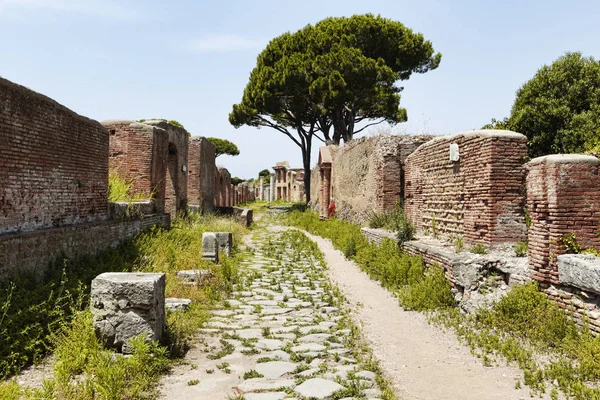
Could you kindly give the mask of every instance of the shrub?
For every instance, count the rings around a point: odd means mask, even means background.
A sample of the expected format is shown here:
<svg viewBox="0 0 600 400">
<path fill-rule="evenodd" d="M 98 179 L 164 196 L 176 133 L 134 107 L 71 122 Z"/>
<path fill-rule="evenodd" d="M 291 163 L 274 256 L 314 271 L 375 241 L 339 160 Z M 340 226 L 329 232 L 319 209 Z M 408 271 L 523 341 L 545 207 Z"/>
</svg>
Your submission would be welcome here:
<svg viewBox="0 0 600 400">
<path fill-rule="evenodd" d="M 456 303 L 451 291 L 450 285 L 445 276 L 443 268 L 437 265 L 433 265 L 426 270 L 421 266 L 412 265 L 409 274 L 409 284 L 401 289 L 398 294 L 400 305 L 407 309 L 418 311 L 424 311 L 454 307 Z"/>
<path fill-rule="evenodd" d="M 456 236 L 454 243 L 455 251 L 458 253 L 462 252 L 464 249 L 464 242 L 461 236 Z"/>
<path fill-rule="evenodd" d="M 121 178 L 115 170 L 109 171 L 108 194 L 108 202 L 130 202 L 147 200 L 153 196 L 147 196 L 144 192 L 138 191 L 137 192 L 133 190 L 133 181 Z"/>
<path fill-rule="evenodd" d="M 470 252 L 476 254 L 484 255 L 488 253 L 488 249 L 485 245 L 481 243 L 477 243 L 477 244 L 471 247 Z"/>
<path fill-rule="evenodd" d="M 357 252 L 356 247 L 356 243 L 355 239 L 352 237 L 347 240 L 347 241 L 344 248 L 344 254 L 347 259 L 351 259 L 355 256 Z"/>
<path fill-rule="evenodd" d="M 514 250 L 517 257 L 523 257 L 527 256 L 528 250 L 528 246 L 527 242 L 526 242 L 521 241 L 515 244 Z"/>
</svg>

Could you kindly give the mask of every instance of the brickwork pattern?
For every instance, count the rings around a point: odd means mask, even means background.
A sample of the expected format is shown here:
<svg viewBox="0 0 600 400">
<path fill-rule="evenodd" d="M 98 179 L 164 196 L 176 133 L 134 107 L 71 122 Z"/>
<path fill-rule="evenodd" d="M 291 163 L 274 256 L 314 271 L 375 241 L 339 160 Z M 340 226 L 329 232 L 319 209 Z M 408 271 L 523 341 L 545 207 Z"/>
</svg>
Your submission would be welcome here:
<svg viewBox="0 0 600 400">
<path fill-rule="evenodd" d="M 21 232 L 108 219 L 107 191 L 108 183 L 108 132 L 97 122 L 80 116 L 49 98 L 21 86 L 0 78 L 0 233 Z"/>
<path fill-rule="evenodd" d="M 108 162 L 111 170 L 117 171 L 119 176 L 133 183 L 132 190 L 139 193 L 144 193 L 148 199 L 152 198 L 158 211 L 164 212 L 166 191 L 166 176 L 168 157 L 168 133 L 161 128 L 131 121 L 110 120 L 101 122 L 108 130 L 110 134 L 110 149 Z"/>
<path fill-rule="evenodd" d="M 523 209 L 524 203 L 523 193 L 525 175 L 523 165 L 527 156 L 526 139 L 522 134 L 506 131 L 475 131 L 448 137 L 440 137 L 427 142 L 406 158 L 405 166 L 405 209 L 408 217 L 413 221 L 418 232 L 437 230 L 443 236 L 450 238 L 461 236 L 467 244 L 482 243 L 487 245 L 524 240 L 526 236 L 526 228 Z M 458 144 L 460 155 L 459 161 L 450 161 L 449 147 L 452 142 Z"/>
<path fill-rule="evenodd" d="M 202 212 L 212 212 L 214 205 L 215 156 L 216 148 L 209 140 L 203 137 L 192 137 L 189 144 L 188 165 L 188 201 L 190 205 L 200 206 Z"/>
<path fill-rule="evenodd" d="M 528 233 L 530 270 L 532 278 L 541 282 L 559 284 L 557 262 L 556 257 L 565 253 L 565 247 L 560 241 L 564 235 L 574 234 L 578 244 L 585 248 L 592 247 L 600 250 L 600 240 L 597 229 L 600 225 L 600 181 L 598 177 L 599 160 L 592 156 L 570 155 L 552 155 L 534 159 L 527 164 L 527 208 L 531 221 Z"/>
</svg>

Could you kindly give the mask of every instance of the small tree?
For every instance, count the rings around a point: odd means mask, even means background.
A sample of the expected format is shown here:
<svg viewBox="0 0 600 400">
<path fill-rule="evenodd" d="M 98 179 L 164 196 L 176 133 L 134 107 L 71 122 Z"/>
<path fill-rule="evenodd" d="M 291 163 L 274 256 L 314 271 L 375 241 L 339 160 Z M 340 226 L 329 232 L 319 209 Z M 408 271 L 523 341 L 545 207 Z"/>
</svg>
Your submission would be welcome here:
<svg viewBox="0 0 600 400">
<path fill-rule="evenodd" d="M 530 157 L 559 153 L 576 153 L 597 151 L 600 143 L 600 63 L 591 57 L 586 58 L 580 53 L 567 53 L 549 66 L 544 66 L 537 71 L 536 75 L 519 89 L 509 118 L 499 121 L 494 120 L 484 128 L 501 129 L 508 129 L 525 134 L 528 139 Z"/>
<path fill-rule="evenodd" d="M 235 186 L 242 182 L 243 182 L 247 181 L 238 177 L 234 177 L 230 179 L 231 184 Z"/>
<path fill-rule="evenodd" d="M 213 137 L 209 137 L 208 140 L 214 144 L 216 148 L 216 157 L 226 154 L 227 155 L 236 156 L 240 154 L 238 147 L 232 142 L 225 139 L 217 138 Z"/>
<path fill-rule="evenodd" d="M 259 179 L 260 181 L 260 177 L 264 177 L 264 183 L 266 184 L 270 183 L 270 173 L 268 169 L 262 169 L 258 174 Z"/>
<path fill-rule="evenodd" d="M 346 142 L 366 127 L 384 122 L 395 123 L 406 121 L 407 117 L 406 110 L 399 107 L 401 87 L 394 86 L 397 81 L 408 79 L 413 72 L 422 73 L 438 67 L 442 55 L 434 52 L 431 43 L 399 22 L 368 14 L 353 16 L 349 18 L 329 18 L 293 33 L 286 33 L 272 40 L 259 55 L 240 103 L 234 105 L 229 117 L 230 123 L 237 128 L 243 125 L 272 128 L 287 136 L 301 149 L 303 162 L 306 199 L 310 201 L 310 158 L 314 136 L 323 142 L 331 140 L 338 145 L 342 139 Z M 373 120 L 357 129 L 357 123 Z"/>
</svg>

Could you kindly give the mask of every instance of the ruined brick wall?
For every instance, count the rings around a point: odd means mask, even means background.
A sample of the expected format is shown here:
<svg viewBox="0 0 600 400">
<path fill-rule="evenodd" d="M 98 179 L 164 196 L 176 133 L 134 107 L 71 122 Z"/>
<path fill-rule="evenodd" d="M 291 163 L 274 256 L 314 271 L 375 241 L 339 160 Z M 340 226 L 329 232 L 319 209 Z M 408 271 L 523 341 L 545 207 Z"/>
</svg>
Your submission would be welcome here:
<svg viewBox="0 0 600 400">
<path fill-rule="evenodd" d="M 226 207 L 232 205 L 234 189 L 233 191 L 233 185 L 231 185 L 231 176 L 229 172 L 226 168 L 220 167 L 216 167 L 215 172 L 215 206 Z"/>
<path fill-rule="evenodd" d="M 31 274 L 40 279 L 50 264 L 60 257 L 76 258 L 85 255 L 94 255 L 110 246 L 114 247 L 123 241 L 133 238 L 136 234 L 158 224 L 166 228 L 169 226 L 169 216 L 164 214 L 145 215 L 143 219 L 126 221 L 116 220 L 68 226 L 18 234 L 9 234 L 0 236 L 0 280 L 25 274 Z"/>
<path fill-rule="evenodd" d="M 97 122 L 79 115 L 47 97 L 21 86 L 0 78 L 0 234 L 15 232 L 24 232 L 53 227 L 104 220 L 108 217 L 107 189 L 108 185 L 108 132 Z"/>
<path fill-rule="evenodd" d="M 524 135 L 508 131 L 483 131 L 464 132 L 458 135 L 436 138 L 422 145 L 405 160 L 405 211 L 420 233 L 425 230 L 434 231 L 446 238 L 463 237 L 466 244 L 482 243 L 488 245 L 525 240 L 527 232 L 524 217 L 524 163 L 527 155 L 526 140 Z M 450 161 L 449 149 L 452 142 L 458 145 L 460 157 L 458 161 Z"/>
<path fill-rule="evenodd" d="M 110 120 L 101 122 L 110 134 L 110 149 L 108 161 L 110 169 L 117 172 L 120 177 L 131 182 L 133 191 L 144 194 L 155 203 L 157 211 L 162 212 L 165 206 L 168 155 L 168 134 L 163 128 L 127 120 Z"/>
<path fill-rule="evenodd" d="M 371 137 L 365 137 L 353 140 L 338 149 L 333 149 L 332 178 L 332 192 L 336 205 L 336 213 L 339 217 L 357 223 L 364 223 L 372 213 L 391 210 L 401 198 L 402 192 L 403 165 L 406 157 L 422 144 L 431 139 L 432 136 L 386 135 Z"/>
<path fill-rule="evenodd" d="M 577 242 L 583 248 L 593 248 L 600 249 L 600 239 L 598 235 L 600 224 L 600 181 L 598 177 L 598 159 L 592 156 L 576 155 L 551 155 L 534 159 L 527 163 L 527 208 L 531 222 L 528 233 L 529 251 L 529 259 L 532 278 L 545 283 L 559 283 L 556 256 L 565 253 L 565 246 L 559 242 L 563 236 L 574 234 Z"/>
<path fill-rule="evenodd" d="M 164 129 L 168 135 L 168 155 L 165 194 L 165 211 L 174 216 L 179 212 L 185 212 L 187 209 L 187 186 L 188 175 L 187 171 L 188 165 L 189 139 L 189 133 L 183 128 L 161 120 L 150 120 L 143 123 Z"/>
<path fill-rule="evenodd" d="M 199 206 L 202 212 L 212 212 L 214 205 L 214 193 L 215 153 L 216 149 L 215 145 L 206 138 L 202 137 L 192 137 L 189 143 L 188 164 L 188 201 L 190 205 Z"/>
</svg>

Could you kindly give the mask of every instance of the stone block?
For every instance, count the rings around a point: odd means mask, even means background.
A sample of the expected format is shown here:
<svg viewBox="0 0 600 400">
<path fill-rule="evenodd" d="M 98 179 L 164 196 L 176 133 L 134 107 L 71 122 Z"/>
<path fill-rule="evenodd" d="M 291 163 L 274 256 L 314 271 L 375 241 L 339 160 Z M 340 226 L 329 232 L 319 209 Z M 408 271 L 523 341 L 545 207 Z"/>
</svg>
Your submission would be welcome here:
<svg viewBox="0 0 600 400">
<path fill-rule="evenodd" d="M 166 298 L 165 301 L 165 309 L 171 311 L 184 311 L 188 310 L 192 302 L 190 299 L 180 298 Z"/>
<path fill-rule="evenodd" d="M 233 244 L 233 239 L 232 232 L 215 232 L 215 233 L 219 247 L 219 251 L 226 254 L 228 257 L 231 256 Z"/>
<path fill-rule="evenodd" d="M 209 279 L 213 276 L 212 272 L 208 270 L 203 270 L 195 269 L 193 270 L 183 270 L 177 272 L 177 276 L 185 282 L 187 283 L 191 283 L 195 284 L 204 282 L 204 281 Z"/>
<path fill-rule="evenodd" d="M 577 254 L 558 255 L 558 268 L 559 280 L 561 284 L 574 286 L 578 288 L 600 294 L 600 258 L 593 255 Z"/>
<path fill-rule="evenodd" d="M 203 258 L 208 259 L 212 261 L 216 264 L 218 264 L 219 260 L 218 254 L 219 250 L 218 242 L 215 233 L 209 232 L 205 232 L 203 235 L 202 244 L 203 254 Z"/>
<path fill-rule="evenodd" d="M 104 273 L 99 275 L 92 281 L 91 290 L 91 303 L 94 327 L 97 336 L 106 346 L 115 348 L 127 354 L 132 350 L 127 341 L 141 334 L 148 340 L 161 341 L 165 330 L 165 275 L 161 273 Z"/>
</svg>

